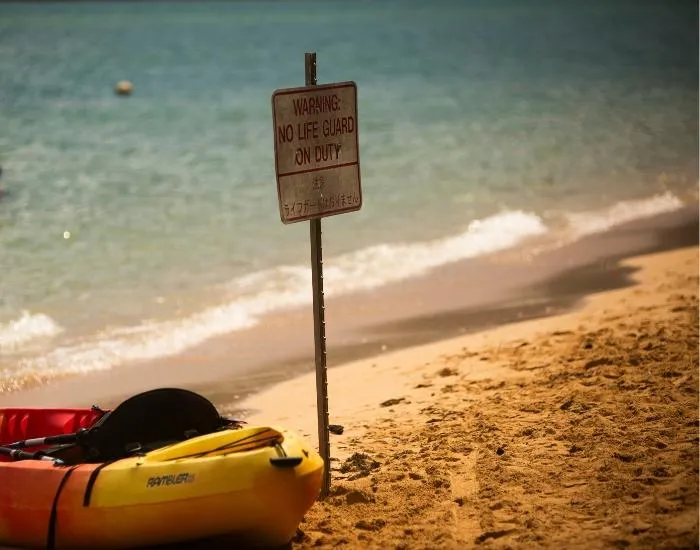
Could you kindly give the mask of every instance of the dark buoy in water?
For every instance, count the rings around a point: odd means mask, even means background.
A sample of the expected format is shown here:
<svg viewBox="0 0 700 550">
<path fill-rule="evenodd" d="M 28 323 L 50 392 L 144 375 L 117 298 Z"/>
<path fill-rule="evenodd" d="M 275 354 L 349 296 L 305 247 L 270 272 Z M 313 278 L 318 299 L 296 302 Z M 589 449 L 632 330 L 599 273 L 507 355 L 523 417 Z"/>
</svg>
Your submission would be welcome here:
<svg viewBox="0 0 700 550">
<path fill-rule="evenodd" d="M 130 96 L 133 90 L 133 85 L 130 81 L 124 80 L 118 82 L 115 86 L 114 90 L 116 95 L 123 96 Z"/>
</svg>

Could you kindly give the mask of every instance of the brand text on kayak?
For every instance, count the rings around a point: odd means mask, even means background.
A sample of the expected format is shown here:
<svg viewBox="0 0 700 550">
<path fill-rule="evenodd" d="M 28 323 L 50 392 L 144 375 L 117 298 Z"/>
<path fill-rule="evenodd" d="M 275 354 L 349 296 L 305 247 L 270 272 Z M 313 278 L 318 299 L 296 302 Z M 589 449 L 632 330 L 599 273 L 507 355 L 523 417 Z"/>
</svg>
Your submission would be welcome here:
<svg viewBox="0 0 700 550">
<path fill-rule="evenodd" d="M 195 480 L 195 475 L 191 473 L 180 473 L 178 474 L 174 474 L 150 477 L 147 481 L 146 487 L 149 488 L 164 486 L 177 485 L 185 483 L 193 483 Z"/>
</svg>

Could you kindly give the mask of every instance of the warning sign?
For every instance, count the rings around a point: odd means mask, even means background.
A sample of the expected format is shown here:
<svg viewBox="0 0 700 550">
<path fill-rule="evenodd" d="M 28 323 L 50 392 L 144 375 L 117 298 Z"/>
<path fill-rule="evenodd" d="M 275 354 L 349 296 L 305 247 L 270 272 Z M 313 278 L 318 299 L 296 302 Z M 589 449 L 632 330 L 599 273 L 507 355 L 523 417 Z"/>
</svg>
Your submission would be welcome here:
<svg viewBox="0 0 700 550">
<path fill-rule="evenodd" d="M 333 84 L 276 90 L 272 96 L 275 161 L 280 214 L 283 223 L 289 223 L 353 211 L 361 209 L 362 200 L 360 178 L 357 103 L 357 90 L 354 81 Z"/>
</svg>

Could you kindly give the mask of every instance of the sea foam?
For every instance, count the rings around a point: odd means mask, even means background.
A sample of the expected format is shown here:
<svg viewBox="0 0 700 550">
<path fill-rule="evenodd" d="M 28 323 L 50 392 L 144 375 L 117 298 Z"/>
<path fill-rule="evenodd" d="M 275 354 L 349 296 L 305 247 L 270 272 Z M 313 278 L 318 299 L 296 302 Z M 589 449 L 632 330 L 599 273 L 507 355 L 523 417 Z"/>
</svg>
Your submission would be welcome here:
<svg viewBox="0 0 700 550">
<path fill-rule="evenodd" d="M 62 327 L 48 316 L 42 313 L 33 314 L 27 311 L 23 311 L 19 317 L 4 324 L 0 324 L 0 352 L 13 352 L 39 339 L 50 338 L 59 334 L 63 331 Z"/>
</svg>

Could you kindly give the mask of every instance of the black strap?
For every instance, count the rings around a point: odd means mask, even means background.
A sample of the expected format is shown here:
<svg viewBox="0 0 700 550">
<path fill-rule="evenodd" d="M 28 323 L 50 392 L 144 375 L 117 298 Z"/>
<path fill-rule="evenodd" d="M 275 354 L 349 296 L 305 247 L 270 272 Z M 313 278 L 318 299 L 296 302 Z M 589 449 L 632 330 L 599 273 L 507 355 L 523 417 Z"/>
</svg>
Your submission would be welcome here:
<svg viewBox="0 0 700 550">
<path fill-rule="evenodd" d="M 92 492 L 94 485 L 99 474 L 102 469 L 107 466 L 117 461 L 115 460 L 111 460 L 100 464 L 92 471 L 87 482 L 83 502 L 83 506 L 85 507 L 89 506 Z"/>
<path fill-rule="evenodd" d="M 65 473 L 57 489 L 52 505 L 49 522 L 46 549 L 49 550 L 54 550 L 55 546 L 56 525 L 57 519 L 57 506 L 60 495 L 68 479 L 74 470 L 80 466 L 76 465 L 69 468 Z"/>
</svg>

